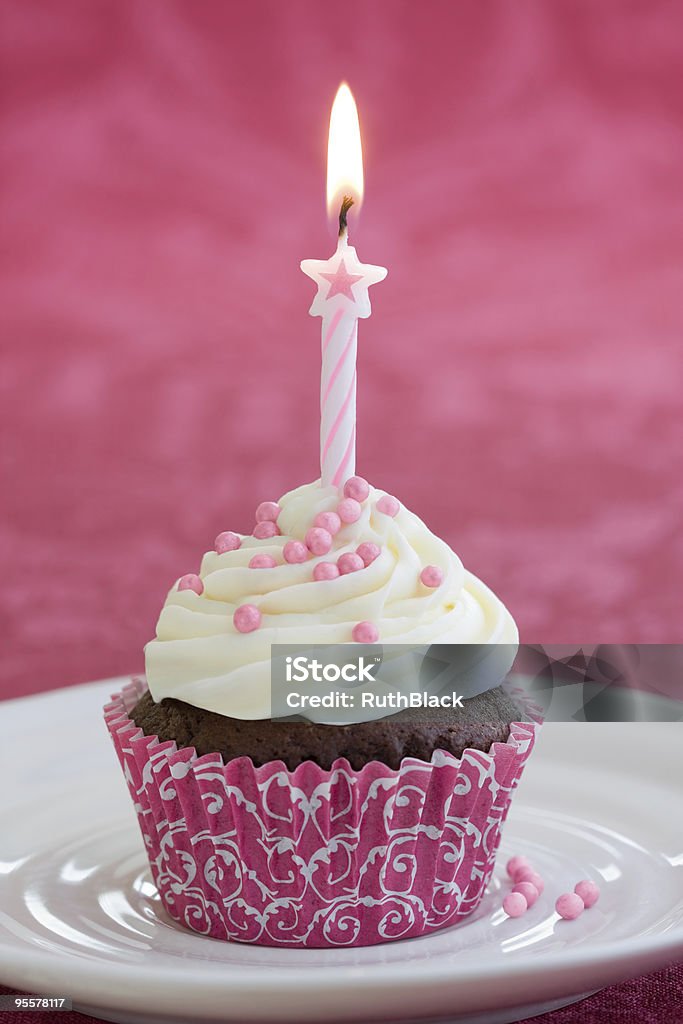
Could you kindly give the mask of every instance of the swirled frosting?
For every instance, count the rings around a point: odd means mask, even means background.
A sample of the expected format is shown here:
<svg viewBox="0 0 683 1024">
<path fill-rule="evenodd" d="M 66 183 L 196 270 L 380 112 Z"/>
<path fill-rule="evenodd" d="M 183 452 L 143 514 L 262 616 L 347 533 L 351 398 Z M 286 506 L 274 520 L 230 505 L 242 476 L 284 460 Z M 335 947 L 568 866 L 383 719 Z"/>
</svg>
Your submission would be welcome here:
<svg viewBox="0 0 683 1024">
<path fill-rule="evenodd" d="M 376 624 L 380 642 L 417 644 L 482 643 L 517 644 L 518 633 L 511 615 L 493 592 L 467 570 L 449 546 L 431 532 L 419 518 L 402 505 L 394 517 L 379 510 L 376 505 L 385 492 L 371 488 L 356 522 L 342 525 L 328 554 L 291 565 L 283 559 L 283 549 L 288 540 L 303 540 L 317 513 L 334 511 L 340 500 L 339 490 L 314 483 L 299 487 L 280 498 L 279 536 L 262 540 L 246 535 L 238 549 L 219 554 L 215 550 L 204 554 L 199 573 L 203 586 L 202 594 L 172 586 L 158 620 L 156 636 L 145 648 L 148 685 L 156 702 L 170 696 L 200 708 L 242 719 L 270 718 L 270 644 L 335 644 L 351 642 L 353 626 L 366 620 Z M 334 560 L 368 541 L 379 545 L 380 555 L 365 568 L 333 579 L 314 581 L 312 572 L 317 562 Z M 235 609 L 246 603 L 255 605 L 261 613 L 261 627 L 249 633 L 239 633 L 232 622 Z M 439 586 L 428 588 L 419 579 L 425 565 L 436 565 L 444 576 Z M 278 564 L 272 568 L 249 568 L 248 562 L 257 552 L 271 555 Z"/>
</svg>

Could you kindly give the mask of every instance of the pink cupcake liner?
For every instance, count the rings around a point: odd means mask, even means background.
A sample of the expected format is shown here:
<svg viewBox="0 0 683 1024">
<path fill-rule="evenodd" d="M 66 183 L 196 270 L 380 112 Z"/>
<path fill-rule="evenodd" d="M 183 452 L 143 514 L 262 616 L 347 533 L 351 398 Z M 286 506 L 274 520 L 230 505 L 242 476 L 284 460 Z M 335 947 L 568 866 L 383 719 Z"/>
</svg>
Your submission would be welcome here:
<svg viewBox="0 0 683 1024">
<path fill-rule="evenodd" d="M 369 945 L 420 935 L 455 923 L 476 909 L 488 884 L 512 794 L 534 744 L 536 724 L 514 721 L 506 743 L 494 743 L 488 753 L 468 748 L 460 759 L 436 750 L 430 762 L 406 757 L 397 771 L 375 761 L 356 771 L 341 757 L 327 771 L 308 761 L 289 771 L 281 760 L 256 768 L 247 756 L 224 763 L 219 753 L 197 757 L 195 750 L 144 735 L 128 715 L 148 686 L 143 680 L 133 680 L 105 706 L 105 719 L 131 793 L 155 882 L 169 916 L 196 932 L 219 939 L 289 947 L 335 947 Z"/>
</svg>

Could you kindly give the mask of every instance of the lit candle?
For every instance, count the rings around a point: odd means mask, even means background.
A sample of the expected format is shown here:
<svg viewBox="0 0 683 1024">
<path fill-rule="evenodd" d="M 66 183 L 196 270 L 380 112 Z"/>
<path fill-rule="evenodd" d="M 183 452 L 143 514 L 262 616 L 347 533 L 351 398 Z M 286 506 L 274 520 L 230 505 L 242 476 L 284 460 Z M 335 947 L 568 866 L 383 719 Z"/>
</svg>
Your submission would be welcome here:
<svg viewBox="0 0 683 1024">
<path fill-rule="evenodd" d="M 336 252 L 329 260 L 303 260 L 300 268 L 317 283 L 318 290 L 309 311 L 312 316 L 322 316 L 322 350 L 320 456 L 322 486 L 340 486 L 355 473 L 357 319 L 370 317 L 369 287 L 387 276 L 386 268 L 359 263 L 355 248 L 348 243 L 347 213 L 352 205 L 360 205 L 363 193 L 363 167 L 359 123 L 355 102 L 348 86 L 342 83 L 337 93 L 330 118 L 327 173 L 327 214 L 334 215 L 339 210 L 339 234 Z"/>
</svg>

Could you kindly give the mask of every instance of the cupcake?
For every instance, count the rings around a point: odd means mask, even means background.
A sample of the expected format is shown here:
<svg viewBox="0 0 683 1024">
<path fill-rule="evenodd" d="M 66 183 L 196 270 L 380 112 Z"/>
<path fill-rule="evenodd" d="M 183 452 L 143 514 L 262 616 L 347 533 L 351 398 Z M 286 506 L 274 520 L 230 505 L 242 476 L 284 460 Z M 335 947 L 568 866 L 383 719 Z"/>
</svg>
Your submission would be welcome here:
<svg viewBox="0 0 683 1024">
<path fill-rule="evenodd" d="M 477 908 L 489 880 L 511 796 L 534 743 L 535 725 L 499 677 L 473 688 L 452 715 L 431 707 L 334 724 L 313 714 L 283 721 L 272 715 L 271 645 L 412 645 L 438 651 L 444 645 L 485 645 L 492 650 L 515 651 L 518 637 L 515 623 L 503 604 L 422 521 L 394 498 L 354 476 L 341 490 L 314 482 L 258 507 L 252 535 L 222 532 L 196 573 L 182 576 L 171 589 L 159 617 L 155 638 L 145 647 L 146 679 L 134 680 L 105 707 L 105 717 L 135 806 L 153 877 L 167 911 L 179 924 L 214 938 L 278 946 L 332 947 L 371 944 L 420 935 L 457 923 Z"/>
</svg>

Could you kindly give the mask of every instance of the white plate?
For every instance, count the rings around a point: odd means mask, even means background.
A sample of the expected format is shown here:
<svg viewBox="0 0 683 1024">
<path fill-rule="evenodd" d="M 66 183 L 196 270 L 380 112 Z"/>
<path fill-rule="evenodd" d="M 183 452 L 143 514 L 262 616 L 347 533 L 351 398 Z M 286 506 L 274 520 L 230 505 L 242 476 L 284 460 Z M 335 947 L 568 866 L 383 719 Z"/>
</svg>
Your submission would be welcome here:
<svg viewBox="0 0 683 1024">
<path fill-rule="evenodd" d="M 448 1020 L 510 1021 L 565 1003 L 605 985 L 683 958 L 683 727 L 680 723 L 548 724 L 513 802 L 492 886 L 475 914 L 459 926 L 427 937 L 356 950 L 281 950 L 219 942 L 183 931 L 166 916 L 152 886 L 132 806 L 101 718 L 101 706 L 119 682 L 109 681 L 0 704 L 3 768 L 0 807 L 0 982 L 18 989 L 71 996 L 79 1008 L 116 1021 L 294 1021 Z M 528 854 L 546 877 L 546 890 L 536 905 L 520 920 L 507 919 L 500 909 L 505 860 L 513 851 Z M 552 909 L 555 897 L 586 875 L 601 882 L 602 900 L 575 922 L 560 921 Z"/>
</svg>

